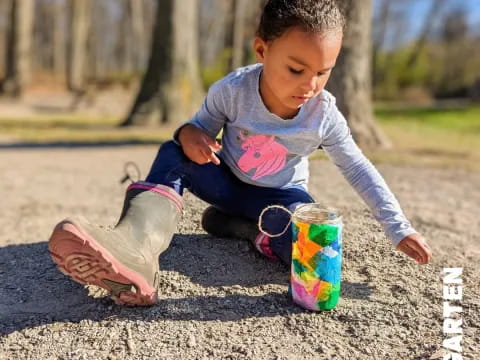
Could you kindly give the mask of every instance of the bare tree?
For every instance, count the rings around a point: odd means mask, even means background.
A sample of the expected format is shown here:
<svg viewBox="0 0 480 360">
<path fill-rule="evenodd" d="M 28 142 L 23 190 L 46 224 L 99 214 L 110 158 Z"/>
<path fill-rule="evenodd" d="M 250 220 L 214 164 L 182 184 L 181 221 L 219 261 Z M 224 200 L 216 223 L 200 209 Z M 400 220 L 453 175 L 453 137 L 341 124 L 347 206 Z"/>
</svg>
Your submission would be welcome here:
<svg viewBox="0 0 480 360">
<path fill-rule="evenodd" d="M 146 37 L 145 34 L 145 22 L 144 5 L 142 1 L 134 0 L 129 0 L 129 8 L 130 19 L 132 34 L 133 41 L 132 42 L 132 51 L 134 56 L 133 61 L 133 66 L 135 70 L 139 69 L 144 65 L 145 61 L 145 48 L 144 46 Z"/>
<path fill-rule="evenodd" d="M 391 9 L 393 4 L 394 0 L 383 0 L 380 4 L 380 10 L 378 16 L 374 21 L 375 26 L 373 30 L 373 49 L 372 53 L 373 75 L 373 83 L 376 84 L 381 76 L 381 72 L 379 67 L 378 60 L 380 51 L 382 50 L 384 45 L 387 32 L 388 25 L 389 25 L 392 13 Z"/>
<path fill-rule="evenodd" d="M 134 52 L 135 41 L 133 40 L 132 19 L 130 8 L 130 0 L 122 0 L 119 4 L 120 17 L 115 22 L 116 35 L 116 40 L 114 48 L 114 60 L 116 60 L 113 66 L 118 69 L 123 73 L 129 73 L 133 72 L 135 51 Z M 141 5 L 140 1 L 136 1 L 137 4 Z"/>
<path fill-rule="evenodd" d="M 6 71 L 4 80 L 1 87 L 3 92 L 7 95 L 16 97 L 21 96 L 25 86 L 29 81 L 31 73 L 31 54 L 33 22 L 34 6 L 33 0 L 13 0 L 10 2 L 9 17 L 9 27 L 7 39 L 6 63 Z"/>
<path fill-rule="evenodd" d="M 52 33 L 51 29 L 52 21 L 49 4 L 41 0 L 37 0 L 34 4 L 35 9 L 34 10 L 35 17 L 34 21 L 33 38 L 32 47 L 33 45 L 32 58 L 32 63 L 33 67 L 43 70 L 51 70 L 51 57 L 52 51 L 50 38 Z"/>
<path fill-rule="evenodd" d="M 110 18 L 108 15 L 105 2 L 94 1 L 91 5 L 91 13 L 92 13 L 87 45 L 89 52 L 87 57 L 88 69 L 87 76 L 91 79 L 98 79 L 106 76 L 108 68 L 108 59 L 114 55 L 109 53 L 112 46 L 112 39 L 117 32 L 109 32 L 109 29 L 114 28 Z M 105 34 L 105 36 L 98 36 L 98 34 Z"/>
<path fill-rule="evenodd" d="M 251 49 L 251 41 L 254 37 L 257 23 L 258 23 L 262 8 L 262 0 L 235 0 L 233 25 L 232 46 L 232 50 L 233 50 L 231 66 L 234 69 L 245 64 L 247 57 L 247 51 Z"/>
<path fill-rule="evenodd" d="M 360 146 L 371 147 L 387 147 L 391 145 L 388 140 L 376 125 L 373 115 L 371 88 L 371 64 L 370 60 L 371 50 L 371 17 L 372 5 L 371 0 L 343 0 L 347 17 L 347 26 L 344 36 L 344 40 L 341 53 L 331 77 L 328 87 L 336 97 L 339 108 L 347 119 L 354 138 Z"/>
<path fill-rule="evenodd" d="M 137 72 L 145 66 L 146 48 L 145 19 L 145 15 L 144 11 L 146 2 L 142 0 L 123 0 L 118 3 L 121 16 L 116 22 L 116 27 L 118 27 L 115 50 L 115 58 L 119 64 L 114 64 L 124 73 L 131 74 Z"/>
<path fill-rule="evenodd" d="M 0 85 L 5 75 L 6 69 L 5 70 L 6 53 L 6 49 L 7 27 L 7 16 L 9 8 L 9 1 L 0 1 Z"/>
<path fill-rule="evenodd" d="M 144 40 L 142 42 L 143 53 L 144 55 L 141 65 L 142 66 L 138 69 L 143 71 L 147 67 L 152 39 L 151 38 L 153 35 L 153 28 L 155 24 L 156 16 L 156 11 L 158 3 L 157 0 L 144 0 L 142 8 L 144 28 L 143 33 Z"/>
<path fill-rule="evenodd" d="M 56 1 L 52 4 L 53 17 L 53 68 L 55 75 L 65 77 L 66 73 L 66 58 L 67 54 L 66 45 L 66 39 L 65 35 L 66 25 L 64 13 L 65 13 L 65 3 L 61 1 Z"/>
<path fill-rule="evenodd" d="M 233 33 L 233 43 L 232 66 L 233 69 L 240 67 L 243 63 L 244 55 L 245 29 L 246 17 L 246 11 L 248 0 L 235 0 L 234 16 Z"/>
<path fill-rule="evenodd" d="M 443 47 L 442 51 L 443 69 L 439 85 L 439 90 L 451 96 L 460 95 L 457 91 L 462 91 L 462 87 L 466 92 L 465 84 L 469 83 L 468 78 L 472 72 L 468 65 L 471 59 L 475 59 L 474 48 L 469 41 L 468 12 L 464 5 L 460 6 L 446 14 L 443 19 L 440 33 Z"/>
<path fill-rule="evenodd" d="M 395 63 L 398 59 L 398 53 L 395 49 L 402 45 L 407 39 L 408 29 L 411 28 L 409 13 L 413 0 L 404 0 L 400 2 L 393 0 L 383 0 L 379 2 L 379 10 L 373 20 L 373 35 L 372 64 L 373 68 L 372 75 L 372 81 L 375 91 L 375 96 L 384 97 L 393 96 L 398 89 L 399 83 L 397 78 L 398 74 L 394 69 L 398 68 Z"/>
<path fill-rule="evenodd" d="M 70 0 L 70 21 L 71 25 L 70 40 L 70 45 L 68 61 L 67 84 L 70 90 L 77 93 L 81 93 L 83 91 L 85 79 L 85 73 L 87 54 L 87 49 L 88 31 L 90 24 L 90 8 L 91 4 L 90 0 Z"/>
<path fill-rule="evenodd" d="M 200 63 L 205 67 L 215 69 L 215 73 L 219 74 L 221 70 L 228 71 L 243 65 L 249 60 L 252 40 L 255 32 L 261 10 L 260 4 L 264 0 L 201 0 L 200 5 Z"/>
<path fill-rule="evenodd" d="M 197 0 L 158 0 L 156 23 L 154 27 L 151 50 L 147 71 L 131 111 L 121 126 L 167 123 L 175 123 L 187 120 L 200 105 L 202 92 L 198 64 L 198 5 Z"/>
<path fill-rule="evenodd" d="M 422 28 L 419 36 L 407 62 L 406 62 L 408 67 L 414 66 L 419 56 L 426 45 L 429 35 L 430 35 L 435 23 L 438 19 L 442 11 L 446 4 L 446 0 L 433 0 L 431 2 L 430 9 L 424 20 Z"/>
<path fill-rule="evenodd" d="M 232 24 L 232 18 L 233 0 L 202 0 L 199 4 L 200 17 L 199 30 L 199 38 L 200 50 L 199 55 L 201 65 L 205 67 L 212 67 L 217 66 L 229 41 L 231 42 Z"/>
</svg>

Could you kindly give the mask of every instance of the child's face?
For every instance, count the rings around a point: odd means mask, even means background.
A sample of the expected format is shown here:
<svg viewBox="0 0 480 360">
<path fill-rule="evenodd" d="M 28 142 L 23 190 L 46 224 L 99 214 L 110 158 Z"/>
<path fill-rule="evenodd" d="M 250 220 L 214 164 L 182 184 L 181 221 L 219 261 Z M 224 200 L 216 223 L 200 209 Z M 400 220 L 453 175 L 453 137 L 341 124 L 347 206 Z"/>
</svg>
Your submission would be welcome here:
<svg viewBox="0 0 480 360">
<path fill-rule="evenodd" d="M 288 30 L 281 36 L 268 43 L 257 37 L 254 42 L 254 49 L 258 62 L 263 63 L 263 70 L 260 82 L 260 92 L 265 105 L 271 112 L 283 118 L 290 118 L 296 115 L 300 107 L 310 99 L 316 96 L 324 89 L 341 48 L 342 34 L 341 30 L 320 34 L 308 33 L 297 27 Z"/>
</svg>

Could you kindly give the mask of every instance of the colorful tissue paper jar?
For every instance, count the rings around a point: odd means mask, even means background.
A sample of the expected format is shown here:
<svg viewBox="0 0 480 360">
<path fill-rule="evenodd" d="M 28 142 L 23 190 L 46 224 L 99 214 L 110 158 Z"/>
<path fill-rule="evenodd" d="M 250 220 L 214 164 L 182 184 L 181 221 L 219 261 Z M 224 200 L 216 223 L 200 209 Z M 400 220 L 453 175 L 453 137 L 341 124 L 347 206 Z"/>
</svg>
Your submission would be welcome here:
<svg viewBox="0 0 480 360">
<path fill-rule="evenodd" d="M 342 221 L 337 210 L 322 207 L 318 203 L 302 205 L 296 209 L 292 217 L 293 236 L 292 241 L 292 258 L 290 292 L 295 303 L 308 310 L 320 311 L 329 310 L 335 307 L 339 301 L 341 282 L 342 242 Z"/>
</svg>

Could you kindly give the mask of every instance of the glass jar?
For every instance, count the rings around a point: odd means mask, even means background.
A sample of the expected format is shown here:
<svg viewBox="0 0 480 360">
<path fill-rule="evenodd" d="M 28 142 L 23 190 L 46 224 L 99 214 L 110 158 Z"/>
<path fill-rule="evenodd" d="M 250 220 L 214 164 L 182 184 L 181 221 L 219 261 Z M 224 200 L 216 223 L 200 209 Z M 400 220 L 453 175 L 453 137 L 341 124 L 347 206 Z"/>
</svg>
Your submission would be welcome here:
<svg viewBox="0 0 480 360">
<path fill-rule="evenodd" d="M 330 310 L 336 306 L 340 295 L 342 252 L 342 230 L 343 226 L 342 219 L 337 209 L 325 207 L 317 203 L 303 204 L 296 208 L 292 216 L 292 256 L 290 290 L 295 303 L 307 309 L 317 311 Z"/>
</svg>

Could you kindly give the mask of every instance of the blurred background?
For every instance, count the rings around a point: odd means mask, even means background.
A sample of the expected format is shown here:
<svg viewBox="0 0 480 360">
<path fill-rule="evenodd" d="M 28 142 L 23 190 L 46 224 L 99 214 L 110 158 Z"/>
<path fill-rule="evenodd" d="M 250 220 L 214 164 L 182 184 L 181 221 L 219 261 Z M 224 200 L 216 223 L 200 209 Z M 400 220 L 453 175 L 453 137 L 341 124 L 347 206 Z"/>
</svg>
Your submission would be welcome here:
<svg viewBox="0 0 480 360">
<path fill-rule="evenodd" d="M 197 109 L 210 84 L 237 67 L 255 62 L 251 47 L 263 0 L 0 0 L 0 145 L 4 147 L 105 144 L 155 144 L 170 138 L 174 128 L 187 119 Z M 480 169 L 480 2 L 476 0 L 344 0 L 351 27 L 346 34 L 346 48 L 329 84 L 350 124 L 357 140 L 375 162 L 386 162 Z M 350 76 L 360 86 L 353 90 L 340 86 L 342 78 Z"/>
</svg>

